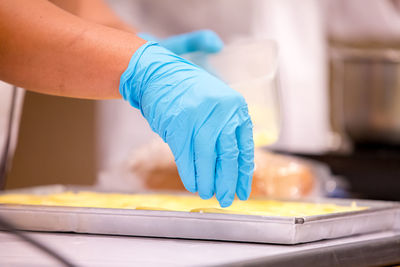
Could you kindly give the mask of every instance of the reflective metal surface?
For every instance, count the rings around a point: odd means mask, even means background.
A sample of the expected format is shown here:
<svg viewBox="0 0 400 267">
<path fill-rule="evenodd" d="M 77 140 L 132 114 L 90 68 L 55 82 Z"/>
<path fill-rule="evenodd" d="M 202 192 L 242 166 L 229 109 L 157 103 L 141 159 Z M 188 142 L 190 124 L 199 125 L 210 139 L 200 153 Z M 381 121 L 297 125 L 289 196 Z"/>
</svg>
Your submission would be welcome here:
<svg viewBox="0 0 400 267">
<path fill-rule="evenodd" d="M 347 48 L 339 47 L 333 49 L 332 57 L 333 77 L 332 104 L 335 110 L 334 115 L 334 119 L 340 121 L 341 126 L 345 132 L 353 140 L 357 142 L 379 142 L 396 144 L 400 144 L 400 50 L 387 48 Z"/>
<path fill-rule="evenodd" d="M 114 209 L 21 205 L 0 205 L 0 212 L 4 218 L 13 223 L 16 228 L 24 230 L 85 233 L 142 236 L 218 240 L 286 244 L 293 244 L 387 230 L 398 228 L 400 209 L 400 204 L 395 202 L 372 201 L 356 200 L 359 206 L 366 206 L 370 209 L 359 211 L 316 216 L 294 217 L 253 216 L 245 215 L 181 212 L 144 210 Z M 325 199 L 320 199 L 316 202 L 349 205 L 355 200 Z M 51 188 L 44 188 L 44 193 L 51 193 Z M 31 192 L 39 193 L 40 189 L 35 188 Z M 56 187 L 56 192 L 60 192 L 60 187 Z M 30 191 L 25 189 L 25 193 Z"/>
</svg>

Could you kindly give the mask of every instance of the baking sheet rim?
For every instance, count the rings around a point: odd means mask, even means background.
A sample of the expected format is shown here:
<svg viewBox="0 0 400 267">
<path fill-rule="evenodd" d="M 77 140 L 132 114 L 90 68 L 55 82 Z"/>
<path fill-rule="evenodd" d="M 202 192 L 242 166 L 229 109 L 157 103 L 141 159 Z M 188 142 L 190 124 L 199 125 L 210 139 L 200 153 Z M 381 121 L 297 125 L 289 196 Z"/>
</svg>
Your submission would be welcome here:
<svg viewBox="0 0 400 267">
<path fill-rule="evenodd" d="M 400 203 L 392 202 L 360 200 L 364 202 L 374 202 L 380 204 L 387 204 L 387 206 L 375 207 L 370 207 L 367 209 L 355 211 L 339 212 L 328 214 L 305 216 L 268 216 L 258 215 L 236 214 L 200 212 L 177 211 L 161 210 L 123 209 L 88 207 L 60 206 L 32 205 L 6 204 L 0 204 L 0 211 L 5 209 L 18 211 L 29 212 L 39 211 L 55 213 L 70 213 L 91 214 L 95 213 L 105 215 L 135 216 L 158 217 L 170 217 L 187 219 L 186 218 L 205 220 L 216 220 L 258 222 L 272 222 L 292 224 L 302 224 L 315 221 L 331 220 L 369 214 L 387 210 L 400 210 Z M 345 199 L 341 199 L 341 202 Z"/>
</svg>

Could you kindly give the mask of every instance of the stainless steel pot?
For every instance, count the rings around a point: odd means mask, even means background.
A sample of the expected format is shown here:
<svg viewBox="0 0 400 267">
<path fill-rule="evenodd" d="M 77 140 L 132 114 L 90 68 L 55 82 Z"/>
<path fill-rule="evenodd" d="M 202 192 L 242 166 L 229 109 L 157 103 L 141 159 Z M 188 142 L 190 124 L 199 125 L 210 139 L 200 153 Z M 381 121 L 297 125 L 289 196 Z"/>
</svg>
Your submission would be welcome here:
<svg viewBox="0 0 400 267">
<path fill-rule="evenodd" d="M 331 55 L 332 71 L 332 89 L 331 93 L 332 101 L 333 120 L 343 133 L 356 142 L 376 142 L 400 144 L 400 50 L 384 48 L 334 48 Z"/>
</svg>

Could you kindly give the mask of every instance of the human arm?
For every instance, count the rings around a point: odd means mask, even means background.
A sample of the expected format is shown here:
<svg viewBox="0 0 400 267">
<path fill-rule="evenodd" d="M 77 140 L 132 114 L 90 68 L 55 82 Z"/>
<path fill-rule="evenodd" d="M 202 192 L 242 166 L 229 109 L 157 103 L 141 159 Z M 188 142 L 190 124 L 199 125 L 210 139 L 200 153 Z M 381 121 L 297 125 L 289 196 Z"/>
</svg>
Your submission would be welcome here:
<svg viewBox="0 0 400 267">
<path fill-rule="evenodd" d="M 253 160 L 254 148 L 252 136 L 252 125 L 244 98 L 225 84 L 198 67 L 154 43 L 148 42 L 132 34 L 85 21 L 64 11 L 45 1 L 15 0 L 0 1 L 0 78 L 6 81 L 33 91 L 55 95 L 96 99 L 119 98 L 118 86 L 123 97 L 142 112 L 152 128 L 170 147 L 175 157 L 179 173 L 185 187 L 192 192 L 198 191 L 201 198 L 210 198 L 215 194 L 222 207 L 229 206 L 236 195 L 243 200 L 247 199 L 250 193 L 252 176 L 254 165 Z"/>
<path fill-rule="evenodd" d="M 70 0 L 66 1 L 64 0 L 49 0 L 54 4 L 68 12 L 77 16 L 85 20 L 110 27 L 121 30 L 127 31 L 132 33 L 136 33 L 138 31 L 134 27 L 124 22 L 108 5 L 104 0 Z"/>
<path fill-rule="evenodd" d="M 199 30 L 172 36 L 162 39 L 148 33 L 143 33 L 126 23 L 119 17 L 115 13 L 103 0 L 71 0 L 67 1 L 63 0 L 52 0 L 50 1 L 63 9 L 85 20 L 118 29 L 133 33 L 138 33 L 138 36 L 149 41 L 156 41 L 166 48 L 177 54 L 182 54 L 199 51 L 210 53 L 219 52 L 223 46 L 223 42 L 216 33 L 210 30 Z"/>
<path fill-rule="evenodd" d="M 128 64 L 133 53 L 146 41 L 131 33 L 89 22 L 73 15 L 44 0 L 31 1 L 27 0 L 5 0 L 0 2 L 0 79 L 32 91 L 54 95 L 83 98 L 100 99 L 121 98 L 118 91 L 119 79 Z"/>
</svg>

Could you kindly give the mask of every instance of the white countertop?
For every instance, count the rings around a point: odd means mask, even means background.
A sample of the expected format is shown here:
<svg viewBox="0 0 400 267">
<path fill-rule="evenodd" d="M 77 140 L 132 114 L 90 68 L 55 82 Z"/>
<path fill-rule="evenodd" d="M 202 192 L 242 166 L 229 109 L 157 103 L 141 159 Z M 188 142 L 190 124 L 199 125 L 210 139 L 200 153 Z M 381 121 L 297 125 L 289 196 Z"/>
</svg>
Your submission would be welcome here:
<svg viewBox="0 0 400 267">
<path fill-rule="evenodd" d="M 83 266 L 194 266 L 217 265 L 256 259 L 299 252 L 320 248 L 330 248 L 369 240 L 371 244 L 375 241 L 398 236 L 400 245 L 400 232 L 390 231 L 338 239 L 315 242 L 297 245 L 279 245 L 212 241 L 138 237 L 95 235 L 64 233 L 50 233 L 28 232 L 29 235 L 51 247 L 75 264 Z M 0 231 L 0 265 L 4 266 L 54 266 L 56 262 L 17 237 L 5 232 Z M 395 253 L 400 256 L 400 247 Z"/>
</svg>

